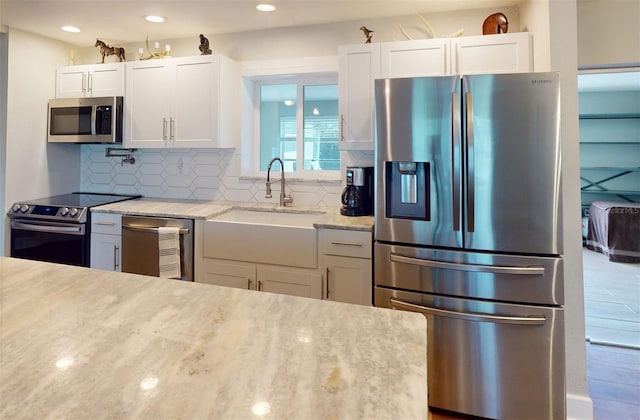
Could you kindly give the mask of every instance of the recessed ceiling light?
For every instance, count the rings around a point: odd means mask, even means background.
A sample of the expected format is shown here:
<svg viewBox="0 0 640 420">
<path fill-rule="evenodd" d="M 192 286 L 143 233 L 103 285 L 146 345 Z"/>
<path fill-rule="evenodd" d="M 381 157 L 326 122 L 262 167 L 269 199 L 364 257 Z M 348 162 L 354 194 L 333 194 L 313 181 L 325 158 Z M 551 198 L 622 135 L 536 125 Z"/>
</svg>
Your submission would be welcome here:
<svg viewBox="0 0 640 420">
<path fill-rule="evenodd" d="M 145 19 L 150 22 L 155 23 L 161 23 L 165 21 L 164 17 L 152 15 L 147 15 L 149 16 L 145 16 Z"/>
<path fill-rule="evenodd" d="M 76 33 L 80 32 L 80 29 L 74 26 L 66 25 L 61 27 L 62 30 L 68 32 Z"/>
<path fill-rule="evenodd" d="M 276 7 L 270 4 L 260 4 L 256 6 L 256 8 L 257 10 L 265 12 L 270 12 L 275 10 L 276 8 Z"/>
</svg>

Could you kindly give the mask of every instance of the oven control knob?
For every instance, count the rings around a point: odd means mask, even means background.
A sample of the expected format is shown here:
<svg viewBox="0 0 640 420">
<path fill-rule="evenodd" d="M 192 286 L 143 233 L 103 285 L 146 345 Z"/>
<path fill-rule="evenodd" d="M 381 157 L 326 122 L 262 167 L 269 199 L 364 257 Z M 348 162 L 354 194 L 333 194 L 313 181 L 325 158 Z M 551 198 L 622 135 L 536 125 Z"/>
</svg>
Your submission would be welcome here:
<svg viewBox="0 0 640 420">
<path fill-rule="evenodd" d="M 72 218 L 73 217 L 77 216 L 78 212 L 78 209 L 76 208 L 72 208 L 69 210 L 69 214 Z"/>
<path fill-rule="evenodd" d="M 22 204 L 20 207 L 20 211 L 23 213 L 25 213 L 29 210 L 29 206 L 25 204 Z"/>
<path fill-rule="evenodd" d="M 62 216 L 66 216 L 69 212 L 69 209 L 67 207 L 63 207 L 60 212 L 60 213 Z"/>
<path fill-rule="evenodd" d="M 12 207 L 12 211 L 15 212 L 19 212 L 21 207 L 19 204 L 14 204 Z"/>
</svg>

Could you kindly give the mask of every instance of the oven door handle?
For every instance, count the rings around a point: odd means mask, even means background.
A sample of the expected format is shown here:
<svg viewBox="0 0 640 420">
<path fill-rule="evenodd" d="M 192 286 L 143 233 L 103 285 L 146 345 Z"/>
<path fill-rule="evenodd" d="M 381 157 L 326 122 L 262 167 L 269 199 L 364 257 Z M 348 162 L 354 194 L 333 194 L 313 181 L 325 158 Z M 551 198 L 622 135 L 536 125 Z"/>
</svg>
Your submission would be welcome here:
<svg viewBox="0 0 640 420">
<path fill-rule="evenodd" d="M 54 225 L 31 223 L 24 222 L 18 221 L 11 221 L 11 228 L 18 229 L 34 231 L 51 233 L 72 234 L 79 235 L 83 234 L 83 226 L 66 226 Z"/>
<path fill-rule="evenodd" d="M 390 261 L 393 262 L 403 263 L 427 267 L 472 272 L 483 272 L 495 274 L 533 275 L 544 275 L 545 268 L 540 266 L 496 266 L 477 264 L 456 263 L 443 261 L 428 260 L 404 256 L 399 254 L 390 253 Z"/>
<path fill-rule="evenodd" d="M 469 312 L 460 312 L 435 308 L 414 304 L 400 300 L 396 298 L 390 298 L 390 306 L 395 309 L 421 313 L 427 315 L 441 316 L 469 321 L 480 322 L 488 322 L 504 324 L 527 325 L 544 325 L 546 320 L 544 316 L 535 315 L 527 316 L 506 316 L 485 314 Z"/>
<path fill-rule="evenodd" d="M 158 233 L 159 229 L 158 227 L 152 227 L 135 225 L 123 224 L 122 229 L 139 232 L 156 233 Z M 180 228 L 179 233 L 181 235 L 185 235 L 190 233 L 190 230 L 186 228 Z"/>
</svg>

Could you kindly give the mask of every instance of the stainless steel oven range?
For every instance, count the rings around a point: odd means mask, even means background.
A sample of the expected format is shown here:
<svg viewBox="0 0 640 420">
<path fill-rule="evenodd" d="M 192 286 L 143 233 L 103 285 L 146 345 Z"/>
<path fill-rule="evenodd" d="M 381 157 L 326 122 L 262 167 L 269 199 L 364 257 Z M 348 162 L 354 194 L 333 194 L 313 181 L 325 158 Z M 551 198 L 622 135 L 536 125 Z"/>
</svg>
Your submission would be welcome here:
<svg viewBox="0 0 640 420">
<path fill-rule="evenodd" d="M 11 219 L 10 226 L 10 256 L 20 258 L 88 267 L 90 263 L 90 208 L 95 206 L 132 199 L 140 196 L 77 192 L 67 194 L 14 203 L 7 216 Z"/>
</svg>

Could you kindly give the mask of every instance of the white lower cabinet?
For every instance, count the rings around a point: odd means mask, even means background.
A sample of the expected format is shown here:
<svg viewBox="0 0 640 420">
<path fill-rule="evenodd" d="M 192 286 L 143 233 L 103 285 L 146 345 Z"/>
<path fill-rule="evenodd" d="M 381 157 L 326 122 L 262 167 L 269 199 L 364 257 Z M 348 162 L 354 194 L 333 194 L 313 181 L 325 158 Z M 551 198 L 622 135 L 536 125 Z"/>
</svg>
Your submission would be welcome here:
<svg viewBox="0 0 640 420">
<path fill-rule="evenodd" d="M 90 259 L 90 267 L 100 269 L 112 271 L 121 271 L 121 215 L 112 213 L 92 213 L 91 220 Z"/>
<path fill-rule="evenodd" d="M 208 284 L 252 290 L 256 290 L 257 286 L 256 279 L 256 269 L 254 264 L 238 262 L 230 262 L 222 260 L 216 260 L 208 259 L 200 262 L 196 268 L 196 274 L 195 281 Z"/>
<path fill-rule="evenodd" d="M 320 299 L 322 296 L 322 276 L 317 270 L 272 266 L 257 266 L 257 284 L 258 290 L 268 292 Z"/>
<path fill-rule="evenodd" d="M 358 258 L 323 255 L 326 279 L 325 286 L 325 299 L 341 302 L 365 305 L 372 305 L 372 260 Z"/>
<path fill-rule="evenodd" d="M 196 270 L 196 282 L 250 290 L 254 290 L 320 299 L 322 295 L 322 277 L 317 269 L 304 269 L 292 267 L 276 266 L 205 258 L 199 261 Z"/>
<path fill-rule="evenodd" d="M 323 290 L 323 298 L 334 301 L 372 306 L 372 232 L 331 229 L 320 229 L 319 234 L 319 249 L 322 254 L 320 259 L 325 275 L 325 280 Z"/>
<path fill-rule="evenodd" d="M 318 229 L 318 242 L 313 241 L 313 245 L 318 245 L 318 249 L 313 251 L 318 253 L 320 264 L 301 265 L 301 261 L 291 260 L 291 264 L 298 264 L 298 266 L 285 266 L 280 262 L 276 264 L 267 263 L 257 255 L 252 261 L 252 252 L 247 252 L 248 247 L 237 246 L 223 249 L 224 245 L 229 243 L 229 237 L 223 238 L 225 231 L 208 229 L 208 221 L 198 220 L 195 227 L 195 282 L 304 297 L 367 305 L 372 305 L 372 232 L 362 231 L 331 229 Z M 243 237 L 239 240 L 249 242 L 258 238 Z M 288 261 L 282 258 L 278 261 Z"/>
</svg>

